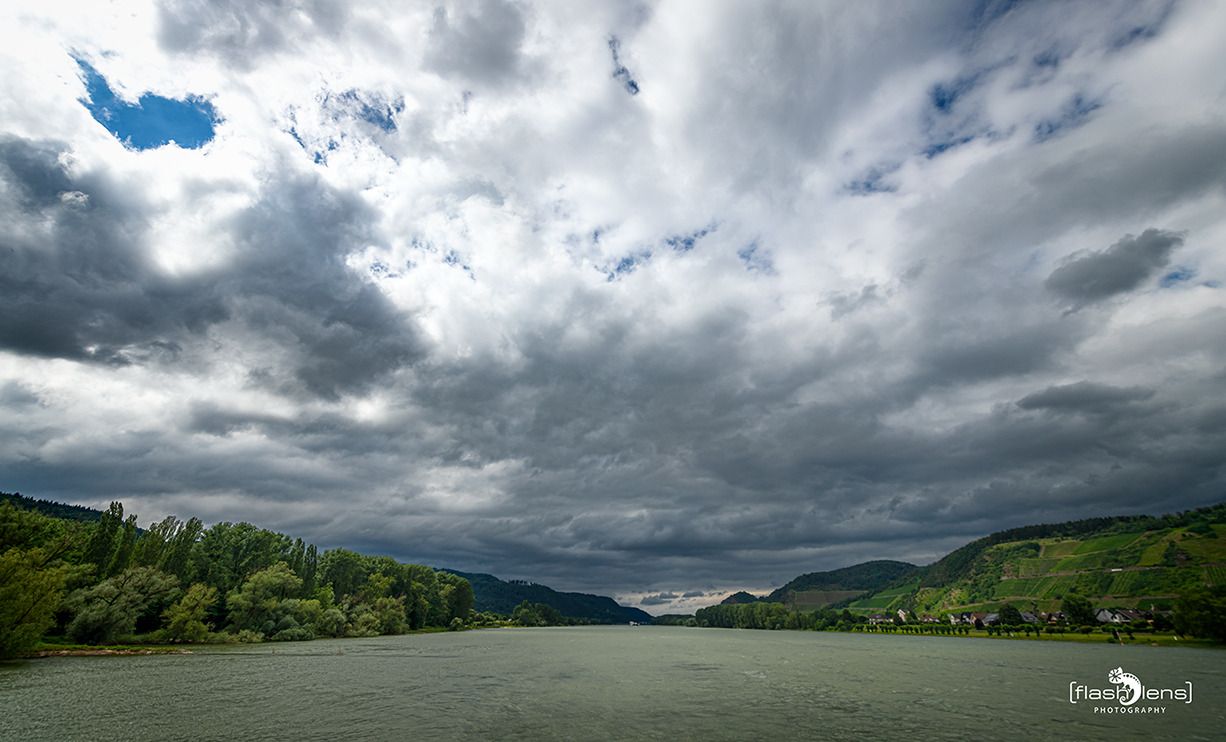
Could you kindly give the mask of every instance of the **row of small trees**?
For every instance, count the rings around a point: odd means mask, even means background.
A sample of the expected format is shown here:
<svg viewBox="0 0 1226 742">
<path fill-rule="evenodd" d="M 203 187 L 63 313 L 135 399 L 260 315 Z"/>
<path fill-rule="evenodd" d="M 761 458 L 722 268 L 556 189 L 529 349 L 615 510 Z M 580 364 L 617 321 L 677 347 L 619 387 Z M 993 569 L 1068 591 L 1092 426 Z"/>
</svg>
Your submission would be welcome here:
<svg viewBox="0 0 1226 742">
<path fill-rule="evenodd" d="M 968 635 L 973 628 L 986 630 L 989 635 L 1019 634 L 1023 635 L 1060 634 L 1070 631 L 1089 633 L 1100 629 L 1090 600 L 1077 594 L 1064 595 L 1061 606 L 1064 620 L 1055 624 L 1026 623 L 1018 607 L 1006 604 L 998 612 L 998 623 L 989 626 L 963 624 L 907 622 L 896 616 L 887 624 L 870 624 L 866 616 L 827 608 L 807 612 L 789 610 L 784 604 L 770 602 L 718 605 L 700 609 L 692 617 L 670 616 L 666 622 L 673 625 L 774 630 L 791 629 L 951 635 Z M 1226 642 L 1226 586 L 1188 590 L 1176 602 L 1172 620 L 1159 615 L 1152 621 L 1140 621 L 1117 629 L 1130 635 L 1134 632 L 1175 630 L 1178 634 Z"/>
<path fill-rule="evenodd" d="M 147 642 L 256 641 L 392 634 L 430 626 L 459 628 L 471 619 L 473 603 L 472 586 L 462 577 L 425 567 L 337 548 L 320 554 L 313 545 L 245 523 L 220 523 L 206 529 L 199 520 L 168 518 L 141 531 L 134 516 L 124 514 L 122 504 L 114 502 L 96 523 L 60 520 L 4 502 L 0 504 L 0 658 L 27 652 L 47 634 L 82 643 L 99 644 L 130 640 L 134 635 Z"/>
</svg>

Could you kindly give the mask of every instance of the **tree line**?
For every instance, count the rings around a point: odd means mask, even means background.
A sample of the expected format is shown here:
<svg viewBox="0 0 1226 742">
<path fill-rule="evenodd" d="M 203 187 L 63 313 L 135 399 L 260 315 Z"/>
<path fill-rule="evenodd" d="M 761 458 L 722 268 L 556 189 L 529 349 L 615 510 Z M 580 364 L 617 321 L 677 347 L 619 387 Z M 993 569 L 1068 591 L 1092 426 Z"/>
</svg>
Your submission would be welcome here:
<svg viewBox="0 0 1226 742">
<path fill-rule="evenodd" d="M 17 507 L 7 498 L 0 502 L 0 658 L 21 655 L 48 637 L 87 645 L 137 641 L 144 643 L 305 640 L 320 637 L 374 636 L 432 627 L 461 628 L 475 621 L 493 620 L 473 613 L 473 589 L 466 579 L 422 565 L 400 563 L 390 557 L 364 555 L 343 548 L 319 552 L 314 545 L 247 523 L 219 523 L 207 528 L 199 519 L 169 517 L 144 529 L 116 501 L 94 522 L 62 519 Z"/>
<path fill-rule="evenodd" d="M 1040 635 L 1040 629 L 1047 633 L 1106 631 L 1143 632 L 1174 630 L 1177 634 L 1226 643 L 1226 586 L 1191 589 L 1176 600 L 1170 621 L 1160 614 L 1151 621 L 1140 620 L 1127 626 L 1099 625 L 1089 599 L 1076 594 L 1065 595 L 1060 605 L 1065 618 L 1055 624 L 1040 625 L 1027 623 L 1016 606 L 1006 603 L 998 611 L 998 624 L 986 627 L 976 623 L 975 628 L 988 630 L 989 634 L 1019 633 Z M 923 623 L 913 620 L 907 621 L 896 615 L 888 624 L 870 625 L 866 616 L 830 607 L 809 611 L 789 610 L 784 604 L 761 601 L 747 604 L 721 604 L 697 610 L 693 616 L 672 615 L 656 617 L 654 624 L 665 625 L 768 630 L 867 631 L 945 634 L 970 634 L 970 625 L 952 625 L 947 622 Z"/>
</svg>

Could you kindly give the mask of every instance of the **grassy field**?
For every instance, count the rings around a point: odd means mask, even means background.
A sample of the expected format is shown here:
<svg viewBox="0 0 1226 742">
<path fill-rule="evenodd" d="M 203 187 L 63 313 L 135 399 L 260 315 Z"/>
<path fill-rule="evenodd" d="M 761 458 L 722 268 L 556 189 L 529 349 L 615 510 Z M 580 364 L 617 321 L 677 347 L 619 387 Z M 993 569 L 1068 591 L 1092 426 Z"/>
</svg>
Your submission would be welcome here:
<svg viewBox="0 0 1226 742">
<path fill-rule="evenodd" d="M 1132 543 L 1144 534 L 1138 533 L 1124 533 L 1094 538 L 1084 541 L 1074 550 L 1073 554 L 1087 554 L 1106 551 L 1117 551 Z"/>
<path fill-rule="evenodd" d="M 842 591 L 838 590 L 812 590 L 810 591 L 799 591 L 791 594 L 791 603 L 797 610 L 813 610 L 856 597 L 864 593 L 863 590 Z"/>
<path fill-rule="evenodd" d="M 882 612 L 893 609 L 897 604 L 901 604 L 905 599 L 915 592 L 919 585 L 918 581 L 902 586 L 881 591 L 868 598 L 852 602 L 848 607 L 852 612 L 867 613 Z"/>
</svg>

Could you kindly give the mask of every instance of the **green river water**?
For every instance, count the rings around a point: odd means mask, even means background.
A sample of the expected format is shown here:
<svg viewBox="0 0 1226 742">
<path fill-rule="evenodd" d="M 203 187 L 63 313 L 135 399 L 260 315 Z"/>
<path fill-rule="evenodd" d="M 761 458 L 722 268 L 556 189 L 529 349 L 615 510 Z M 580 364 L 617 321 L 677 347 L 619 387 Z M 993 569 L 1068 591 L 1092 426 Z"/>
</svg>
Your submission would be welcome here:
<svg viewBox="0 0 1226 742">
<path fill-rule="evenodd" d="M 210 648 L 187 655 L 57 658 L 0 664 L 0 740 L 507 739 L 524 740 L 687 739 L 714 740 L 789 739 L 1058 739 L 1226 739 L 1226 651 L 950 638 L 646 627 L 576 627 L 498 630 Z M 1163 702 L 1164 714 L 1096 715 L 1093 706 L 1119 707 L 1118 702 L 1069 704 L 1070 681 L 1108 688 L 1107 671 L 1119 666 L 1151 688 L 1194 686 L 1192 704 Z"/>
</svg>

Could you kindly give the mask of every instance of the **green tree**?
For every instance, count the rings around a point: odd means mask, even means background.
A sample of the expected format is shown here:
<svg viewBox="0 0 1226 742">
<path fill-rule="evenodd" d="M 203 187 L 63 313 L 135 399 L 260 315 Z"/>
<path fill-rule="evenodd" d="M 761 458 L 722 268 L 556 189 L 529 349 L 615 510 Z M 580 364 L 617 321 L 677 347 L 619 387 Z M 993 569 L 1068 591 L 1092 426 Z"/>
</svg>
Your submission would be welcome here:
<svg viewBox="0 0 1226 742">
<path fill-rule="evenodd" d="M 1079 595 L 1071 593 L 1065 596 L 1061 604 L 1061 610 L 1065 615 L 1067 623 L 1071 625 L 1091 625 L 1097 622 L 1093 608 L 1089 600 Z"/>
<path fill-rule="evenodd" d="M 70 570 L 68 566 L 58 563 L 58 551 L 47 548 L 23 549 L 11 548 L 0 554 L 0 659 L 16 656 L 33 648 L 54 622 L 54 612 L 61 600 L 65 582 Z"/>
<path fill-rule="evenodd" d="M 1188 591 L 1177 600 L 1174 607 L 1173 621 L 1175 630 L 1179 633 L 1226 643 L 1226 586 L 1217 586 L 1211 589 L 1199 588 Z"/>
<path fill-rule="evenodd" d="M 365 584 L 369 572 L 365 557 L 355 552 L 345 549 L 333 549 L 325 552 L 320 561 L 319 571 L 322 583 L 332 586 L 337 599 L 358 593 Z"/>
<path fill-rule="evenodd" d="M 209 629 L 204 621 L 209 609 L 217 600 L 218 592 L 215 588 L 199 583 L 192 585 L 182 597 L 168 608 L 163 615 L 166 622 L 166 636 L 173 641 L 190 642 L 202 642 L 207 637 Z"/>
<path fill-rule="evenodd" d="M 117 501 L 111 503 L 107 511 L 103 513 L 93 529 L 85 548 L 84 561 L 94 564 L 100 574 L 104 573 L 111 563 L 123 523 L 123 504 Z"/>
<path fill-rule="evenodd" d="M 69 598 L 66 604 L 75 615 L 67 627 L 67 635 L 76 641 L 87 643 L 110 643 L 135 631 L 137 619 L 152 609 L 160 609 L 172 596 L 177 587 L 177 579 L 151 567 L 135 567 L 91 587 L 75 591 Z"/>
<path fill-rule="evenodd" d="M 1012 604 L 1005 604 L 1000 609 L 998 613 L 1000 623 L 1007 626 L 1018 626 L 1024 623 L 1020 610 Z"/>
<path fill-rule="evenodd" d="M 129 515 L 117 533 L 117 542 L 113 556 L 106 571 L 107 576 L 114 576 L 124 571 L 130 566 L 135 548 L 138 530 L 135 515 Z"/>
<path fill-rule="evenodd" d="M 227 598 L 231 627 L 236 630 L 248 629 L 269 635 L 274 633 L 285 612 L 282 603 L 298 593 L 302 583 L 285 562 L 278 562 L 272 566 L 254 573 L 243 584 L 240 589 L 231 592 Z"/>
</svg>

